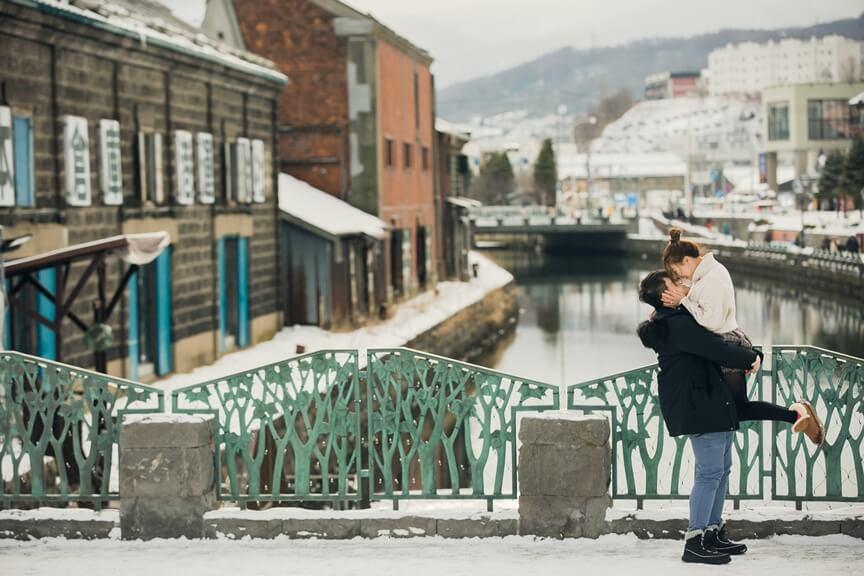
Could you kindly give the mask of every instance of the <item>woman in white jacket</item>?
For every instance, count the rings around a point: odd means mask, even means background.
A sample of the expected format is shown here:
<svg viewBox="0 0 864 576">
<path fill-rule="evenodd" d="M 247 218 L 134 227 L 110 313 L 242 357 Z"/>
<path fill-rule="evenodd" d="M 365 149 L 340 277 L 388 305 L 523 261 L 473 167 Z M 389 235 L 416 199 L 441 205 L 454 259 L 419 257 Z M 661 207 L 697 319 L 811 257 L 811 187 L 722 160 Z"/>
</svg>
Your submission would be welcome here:
<svg viewBox="0 0 864 576">
<path fill-rule="evenodd" d="M 673 308 L 680 306 L 686 308 L 698 323 L 707 329 L 722 336 L 726 341 L 739 345 L 752 348 L 752 343 L 737 324 L 734 286 L 728 270 L 710 253 L 704 253 L 696 243 L 681 239 L 681 230 L 673 228 L 670 232 L 670 240 L 663 252 L 663 262 L 668 274 L 679 282 L 664 293 L 663 301 L 666 306 Z M 739 420 L 768 420 L 788 422 L 793 425 L 793 431 L 805 433 L 810 440 L 820 446 L 824 441 L 824 427 L 812 406 L 805 400 L 800 400 L 788 408 L 760 401 L 750 401 L 747 397 L 746 376 L 743 370 L 721 367 L 724 379 L 735 400 Z M 689 288 L 680 282 L 689 281 Z"/>
</svg>

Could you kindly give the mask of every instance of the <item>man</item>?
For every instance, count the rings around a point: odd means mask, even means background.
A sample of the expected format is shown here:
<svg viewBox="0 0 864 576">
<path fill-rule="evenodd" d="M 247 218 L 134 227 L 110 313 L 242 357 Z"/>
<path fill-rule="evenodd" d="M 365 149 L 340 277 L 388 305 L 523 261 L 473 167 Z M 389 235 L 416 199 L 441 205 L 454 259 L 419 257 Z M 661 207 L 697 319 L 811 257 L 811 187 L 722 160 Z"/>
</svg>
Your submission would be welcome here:
<svg viewBox="0 0 864 576">
<path fill-rule="evenodd" d="M 740 427 L 734 401 L 723 380 L 720 366 L 756 371 L 761 363 L 762 352 L 729 343 L 698 324 L 685 308 L 665 308 L 662 299 L 663 292 L 675 285 L 664 270 L 650 273 L 640 284 L 639 299 L 655 308 L 651 318 L 638 326 L 638 334 L 643 345 L 657 352 L 659 365 L 658 390 L 661 411 L 670 436 L 688 435 L 696 461 L 695 480 L 690 496 L 690 519 L 682 561 L 709 564 L 724 564 L 731 561 L 730 555 L 743 554 L 747 549 L 745 545 L 733 542 L 726 537 L 722 514 L 731 463 L 733 433 Z"/>
</svg>

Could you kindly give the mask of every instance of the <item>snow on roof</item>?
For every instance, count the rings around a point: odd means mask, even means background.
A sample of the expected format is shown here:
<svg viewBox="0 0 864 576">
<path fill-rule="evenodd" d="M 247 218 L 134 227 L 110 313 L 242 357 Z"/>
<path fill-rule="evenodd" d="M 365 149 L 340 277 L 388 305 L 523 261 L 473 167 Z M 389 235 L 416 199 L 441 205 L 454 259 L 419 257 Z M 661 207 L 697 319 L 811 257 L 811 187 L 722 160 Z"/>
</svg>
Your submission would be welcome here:
<svg viewBox="0 0 864 576">
<path fill-rule="evenodd" d="M 643 153 L 622 153 L 600 154 L 592 153 L 590 157 L 591 173 L 592 178 L 606 179 L 615 178 L 685 176 L 687 168 L 686 163 L 674 153 L 664 152 L 647 152 Z M 576 148 L 571 144 L 561 144 L 558 159 L 558 174 L 560 179 L 571 177 L 576 178 L 587 178 L 586 162 L 588 159 L 586 154 L 576 152 Z"/>
<path fill-rule="evenodd" d="M 757 166 L 749 167 L 745 166 L 723 167 L 723 175 L 732 185 L 736 191 L 744 192 L 767 189 L 767 184 L 761 184 L 760 179 L 759 170 Z M 782 164 L 777 166 L 777 179 L 778 185 L 792 181 L 795 177 L 795 166 Z"/>
<path fill-rule="evenodd" d="M 849 105 L 854 106 L 864 105 L 864 92 L 861 92 L 849 100 Z"/>
<path fill-rule="evenodd" d="M 57 16 L 102 29 L 115 34 L 138 39 L 143 47 L 150 44 L 220 64 L 227 67 L 284 84 L 288 78 L 274 69 L 272 62 L 254 54 L 236 49 L 206 36 L 203 32 L 187 24 L 173 15 L 169 9 L 154 0 L 11 0 L 17 3 Z"/>
<path fill-rule="evenodd" d="M 712 142 L 723 148 L 747 148 L 747 142 L 755 144 L 762 126 L 761 119 L 762 111 L 760 103 L 722 97 L 711 97 L 705 98 L 685 97 L 672 99 L 643 101 L 635 105 L 620 118 L 607 126 L 602 135 L 592 143 L 592 151 L 600 153 L 670 151 L 686 154 L 689 148 L 694 153 L 700 152 L 701 141 Z"/>
<path fill-rule="evenodd" d="M 384 221 L 357 208 L 340 199 L 314 187 L 307 183 L 288 174 L 282 173 L 279 176 L 279 206 L 281 211 L 290 216 L 308 224 L 325 233 L 334 236 L 361 234 L 380 239 L 386 237 L 388 226 Z"/>
</svg>

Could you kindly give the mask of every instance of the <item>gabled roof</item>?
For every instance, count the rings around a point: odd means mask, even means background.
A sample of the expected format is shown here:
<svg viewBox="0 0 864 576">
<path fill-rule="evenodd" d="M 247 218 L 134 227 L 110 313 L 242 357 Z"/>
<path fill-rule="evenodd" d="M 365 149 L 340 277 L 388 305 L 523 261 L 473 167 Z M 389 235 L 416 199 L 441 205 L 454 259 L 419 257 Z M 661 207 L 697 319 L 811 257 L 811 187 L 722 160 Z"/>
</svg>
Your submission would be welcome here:
<svg viewBox="0 0 864 576">
<path fill-rule="evenodd" d="M 139 40 L 142 46 L 152 45 L 219 64 L 249 74 L 282 84 L 287 83 L 287 77 L 276 70 L 272 62 L 249 52 L 232 48 L 226 44 L 210 38 L 201 31 L 189 25 L 173 15 L 169 9 L 155 0 L 10 0 L 11 2 L 55 16 L 87 25 L 121 36 L 129 37 Z"/>
<path fill-rule="evenodd" d="M 425 50 L 417 46 L 410 41 L 382 23 L 369 13 L 364 13 L 339 0 L 309 0 L 324 10 L 340 17 L 358 19 L 368 21 L 373 27 L 374 33 L 379 37 L 398 48 L 413 55 L 428 65 L 433 61 L 432 56 Z"/>
<path fill-rule="evenodd" d="M 331 238 L 354 235 L 363 235 L 382 240 L 388 235 L 388 226 L 384 221 L 357 208 L 340 199 L 288 174 L 283 173 L 279 174 L 279 206 L 284 217 Z"/>
</svg>

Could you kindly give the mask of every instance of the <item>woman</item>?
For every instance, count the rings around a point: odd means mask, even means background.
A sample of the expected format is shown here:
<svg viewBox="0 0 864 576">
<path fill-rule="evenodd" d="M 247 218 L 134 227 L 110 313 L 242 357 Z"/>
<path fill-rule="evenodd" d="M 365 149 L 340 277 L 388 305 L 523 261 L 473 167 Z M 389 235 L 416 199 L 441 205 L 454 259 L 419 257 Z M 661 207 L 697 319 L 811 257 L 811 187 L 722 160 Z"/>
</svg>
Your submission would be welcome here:
<svg viewBox="0 0 864 576">
<path fill-rule="evenodd" d="M 730 555 L 746 553 L 746 546 L 727 539 L 722 519 L 722 512 L 731 465 L 732 438 L 739 425 L 735 403 L 723 380 L 720 366 L 753 371 L 758 370 L 762 356 L 761 352 L 724 341 L 722 337 L 700 326 L 684 307 L 670 308 L 663 305 L 663 293 L 675 284 L 663 270 L 649 273 L 640 284 L 639 299 L 655 308 L 651 318 L 638 326 L 638 334 L 643 345 L 657 352 L 659 365 L 658 386 L 660 408 L 670 436 L 688 435 L 696 461 L 695 480 L 690 496 L 690 519 L 682 561 L 711 564 L 725 564 L 731 560 Z"/>
<path fill-rule="evenodd" d="M 673 228 L 670 232 L 670 240 L 663 251 L 663 265 L 668 275 L 676 281 L 685 280 L 689 282 L 689 288 L 679 285 L 674 285 L 665 291 L 662 300 L 667 307 L 684 306 L 701 326 L 719 335 L 727 342 L 750 348 L 752 344 L 737 323 L 734 286 L 729 271 L 709 252 L 705 254 L 695 242 L 681 239 L 681 230 Z M 803 433 L 818 447 L 824 442 L 824 426 L 811 404 L 803 399 L 794 403 L 788 408 L 760 401 L 750 401 L 747 394 L 747 379 L 744 371 L 731 367 L 721 366 L 721 372 L 734 400 L 739 420 L 743 421 L 762 420 L 785 422 L 791 425 L 794 432 Z"/>
</svg>

